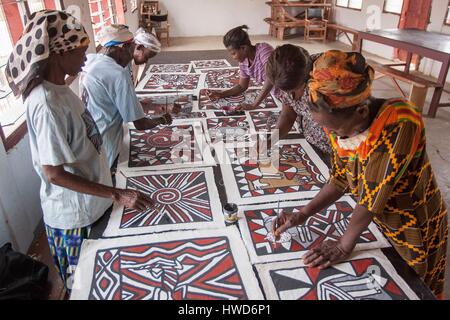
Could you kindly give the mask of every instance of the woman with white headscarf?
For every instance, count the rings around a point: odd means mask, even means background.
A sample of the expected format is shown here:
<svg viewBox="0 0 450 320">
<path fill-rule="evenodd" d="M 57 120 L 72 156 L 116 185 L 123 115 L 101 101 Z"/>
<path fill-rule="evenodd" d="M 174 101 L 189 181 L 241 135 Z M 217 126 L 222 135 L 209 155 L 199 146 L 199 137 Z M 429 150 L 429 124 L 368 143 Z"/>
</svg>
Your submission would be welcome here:
<svg viewBox="0 0 450 320">
<path fill-rule="evenodd" d="M 57 267 L 66 287 L 70 290 L 73 273 L 77 264 L 82 242 L 89 234 L 91 225 L 101 217 L 114 201 L 131 208 L 143 210 L 154 203 L 146 196 L 136 191 L 112 188 L 111 178 L 104 151 L 101 136 L 89 112 L 78 97 L 65 83 L 66 74 L 74 76 L 80 71 L 85 59 L 85 54 L 90 40 L 85 30 L 74 17 L 62 11 L 44 10 L 32 14 L 23 34 L 15 46 L 6 66 L 6 75 L 10 86 L 16 96 L 22 96 L 27 109 L 26 114 L 29 133 L 33 165 L 41 180 L 40 195 L 44 221 L 50 249 Z"/>
</svg>

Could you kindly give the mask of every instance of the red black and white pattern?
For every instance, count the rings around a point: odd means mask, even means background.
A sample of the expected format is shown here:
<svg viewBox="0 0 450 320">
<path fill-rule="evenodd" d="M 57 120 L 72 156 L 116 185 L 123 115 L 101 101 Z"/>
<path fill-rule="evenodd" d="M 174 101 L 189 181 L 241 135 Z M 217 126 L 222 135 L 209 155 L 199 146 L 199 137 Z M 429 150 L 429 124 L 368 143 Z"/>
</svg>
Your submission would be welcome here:
<svg viewBox="0 0 450 320">
<path fill-rule="evenodd" d="M 192 112 L 193 108 L 193 94 L 165 94 L 163 95 L 140 95 L 139 98 L 145 113 L 150 116 L 156 116 L 164 114 L 169 112 L 173 119 L 207 118 L 206 112 Z"/>
<path fill-rule="evenodd" d="M 249 111 L 250 120 L 251 120 L 252 129 L 256 131 L 256 132 L 271 131 L 275 129 L 278 119 L 280 113 L 279 112 L 260 110 L 262 111 Z M 295 123 L 289 133 L 299 133 Z"/>
<path fill-rule="evenodd" d="M 180 161 L 185 162 L 197 162 L 202 161 L 202 156 L 195 143 L 194 130 L 192 125 L 174 125 L 166 127 L 150 129 L 144 131 L 140 130 L 130 129 L 130 145 L 128 166 L 131 168 L 164 165 L 176 163 Z"/>
<path fill-rule="evenodd" d="M 289 261 L 278 263 L 257 265 L 257 269 L 268 299 L 295 300 L 418 300 L 417 296 L 398 274 L 385 256 L 378 250 L 371 250 L 357 255 L 348 261 L 323 269 L 303 266 L 300 261 Z"/>
<path fill-rule="evenodd" d="M 103 233 L 103 237 L 112 237 L 178 230 L 183 229 L 207 229 L 224 227 L 224 219 L 212 168 L 208 167 L 201 168 L 191 168 L 150 172 L 139 171 L 122 174 L 117 176 L 117 188 L 139 190 L 153 200 L 154 206 L 141 211 L 125 207 L 119 204 L 115 204 L 109 218 L 107 226 Z"/>
<path fill-rule="evenodd" d="M 258 160 L 255 148 L 241 147 L 225 148 L 230 160 L 231 165 L 221 165 L 222 171 L 225 180 L 228 200 L 240 204 L 260 203 L 270 201 L 276 201 L 279 197 L 283 200 L 312 197 L 319 191 L 326 181 L 327 168 L 306 141 L 301 140 L 287 140 L 272 152 L 273 163 L 265 163 Z"/>
<path fill-rule="evenodd" d="M 226 108 L 235 107 L 244 104 L 252 104 L 258 96 L 259 92 L 259 89 L 249 89 L 244 93 L 237 96 L 229 97 L 212 101 L 207 97 L 205 89 L 201 89 L 199 96 L 199 109 L 204 110 L 218 110 Z M 274 109 L 278 107 L 270 93 L 263 101 L 259 106 L 260 109 Z"/>
<path fill-rule="evenodd" d="M 145 175 L 128 178 L 126 188 L 138 190 L 148 195 L 155 202 L 155 207 L 144 211 L 126 208 L 123 212 L 121 220 L 120 228 L 137 228 L 149 226 L 168 224 L 174 224 L 212 221 L 213 218 L 205 174 L 202 170 L 196 172 L 192 172 L 169 174 Z"/>
<path fill-rule="evenodd" d="M 150 65 L 147 71 L 147 73 L 189 73 L 191 70 L 192 66 L 189 62 L 189 64 L 156 64 Z"/>
<path fill-rule="evenodd" d="M 226 68 L 231 67 L 231 64 L 225 59 L 215 59 L 211 60 L 201 60 L 191 61 L 192 65 L 193 65 L 194 69 L 203 69 L 222 68 Z"/>
<path fill-rule="evenodd" d="M 236 141 L 240 142 L 249 141 L 249 125 L 246 116 L 242 116 L 238 117 L 232 117 L 214 118 L 210 118 L 206 119 L 207 127 L 210 139 L 210 141 L 214 143 L 218 140 L 232 142 Z"/>
<path fill-rule="evenodd" d="M 225 68 L 223 69 L 200 70 L 200 72 L 206 74 L 205 83 L 205 87 L 207 88 L 224 89 L 228 89 L 233 87 L 239 84 L 240 77 L 239 68 Z M 250 79 L 249 87 L 262 87 L 263 83 L 256 82 L 252 79 Z"/>
<path fill-rule="evenodd" d="M 241 207 L 242 213 L 242 217 L 239 221 L 239 225 L 245 242 L 253 263 L 259 263 L 301 258 L 308 250 L 320 245 L 323 241 L 328 240 L 338 241 L 347 229 L 349 222 L 355 203 L 351 198 L 346 196 L 328 208 L 317 213 L 308 219 L 304 224 L 288 229 L 289 236 L 286 242 L 274 244 L 265 239 L 272 232 L 273 220 L 279 213 L 293 214 L 298 213 L 301 209 L 309 201 L 304 201 L 296 202 L 292 204 L 289 202 L 281 204 L 279 210 L 276 203 L 244 207 Z M 363 250 L 379 248 L 387 245 L 381 233 L 372 222 L 357 240 L 355 250 Z"/>
<path fill-rule="evenodd" d="M 71 299 L 115 300 L 211 300 L 262 299 L 262 295 L 251 266 L 246 257 L 245 249 L 240 240 L 236 227 L 230 227 L 225 229 L 172 232 L 159 234 L 85 241 L 81 251 L 80 262 L 77 267 Z"/>
<path fill-rule="evenodd" d="M 155 74 L 148 74 L 138 85 L 136 89 L 138 91 L 146 90 L 159 91 L 174 91 L 181 90 L 179 91 L 193 90 L 197 89 L 200 79 L 201 74 L 176 74 L 178 73 L 170 74 L 169 73 L 163 74 L 153 73 Z"/>
</svg>

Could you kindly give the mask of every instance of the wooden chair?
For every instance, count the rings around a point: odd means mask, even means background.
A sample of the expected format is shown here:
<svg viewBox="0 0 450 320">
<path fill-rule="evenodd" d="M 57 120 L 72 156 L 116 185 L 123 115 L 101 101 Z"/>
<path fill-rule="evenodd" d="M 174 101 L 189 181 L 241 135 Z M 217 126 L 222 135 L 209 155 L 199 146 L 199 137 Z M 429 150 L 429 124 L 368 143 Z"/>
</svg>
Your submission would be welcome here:
<svg viewBox="0 0 450 320">
<path fill-rule="evenodd" d="M 305 8 L 305 20 L 304 35 L 305 41 L 314 40 L 321 40 L 325 41 L 327 37 L 327 32 L 328 18 L 329 12 L 328 8 Z"/>
</svg>

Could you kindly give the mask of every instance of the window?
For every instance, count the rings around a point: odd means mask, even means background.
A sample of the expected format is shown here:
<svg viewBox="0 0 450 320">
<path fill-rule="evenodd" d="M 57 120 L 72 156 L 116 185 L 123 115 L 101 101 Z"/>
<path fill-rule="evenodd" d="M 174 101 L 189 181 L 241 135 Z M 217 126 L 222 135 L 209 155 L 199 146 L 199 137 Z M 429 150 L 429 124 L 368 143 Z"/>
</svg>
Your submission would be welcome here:
<svg viewBox="0 0 450 320">
<path fill-rule="evenodd" d="M 336 6 L 360 10 L 362 9 L 362 0 L 336 0 Z"/>
<path fill-rule="evenodd" d="M 16 99 L 9 86 L 5 74 L 5 70 L 8 58 L 15 44 L 22 34 L 24 26 L 22 17 L 26 16 L 26 12 L 30 13 L 45 9 L 54 9 L 58 6 L 60 8 L 59 0 L 28 0 L 27 2 L 9 1 L 0 3 L 0 33 L 2 36 L 2 42 L 0 48 L 0 137 L 7 151 L 17 144 L 20 140 L 27 132 L 25 118 L 25 107 L 21 98 Z"/>
<path fill-rule="evenodd" d="M 450 25 L 450 0 L 447 7 L 447 10 L 444 22 L 445 25 Z"/>
<path fill-rule="evenodd" d="M 117 20 L 117 16 L 115 7 L 114 0 L 89 0 L 89 5 L 96 45 L 98 44 L 97 35 L 98 31 L 103 27 L 108 25 L 115 24 Z"/>
<path fill-rule="evenodd" d="M 28 0 L 27 2 L 29 9 L 30 13 L 32 13 L 43 10 L 45 9 L 44 2 L 43 0 Z"/>
<path fill-rule="evenodd" d="M 391 13 L 400 15 L 402 11 L 403 4 L 403 0 L 385 0 L 384 2 L 384 6 L 383 11 L 387 13 Z"/>
<path fill-rule="evenodd" d="M 0 32 L 3 36 L 0 48 L 0 135 L 6 150 L 8 150 L 17 143 L 14 137 L 22 138 L 26 131 L 24 115 L 25 109 L 21 100 L 15 98 L 7 82 L 5 74 L 6 63 L 15 43 L 21 36 L 23 29 L 23 24 L 21 16 L 21 12 L 23 12 L 16 2 L 10 2 L 0 5 Z M 20 132 L 17 131 L 21 128 Z"/>
</svg>

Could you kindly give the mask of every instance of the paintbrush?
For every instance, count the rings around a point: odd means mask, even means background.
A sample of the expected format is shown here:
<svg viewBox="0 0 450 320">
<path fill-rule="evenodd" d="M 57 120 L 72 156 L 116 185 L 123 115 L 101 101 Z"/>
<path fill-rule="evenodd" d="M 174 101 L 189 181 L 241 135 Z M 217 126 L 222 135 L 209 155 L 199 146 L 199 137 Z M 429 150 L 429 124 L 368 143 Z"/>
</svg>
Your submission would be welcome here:
<svg viewBox="0 0 450 320">
<path fill-rule="evenodd" d="M 166 97 L 165 110 L 166 115 L 167 113 L 168 99 L 168 98 L 166 95 L 165 99 Z"/>
<path fill-rule="evenodd" d="M 277 207 L 276 220 L 276 230 L 278 227 L 278 225 L 281 214 L 280 213 L 280 198 L 278 197 Z M 274 234 L 275 241 L 278 240 L 276 235 Z"/>
</svg>

